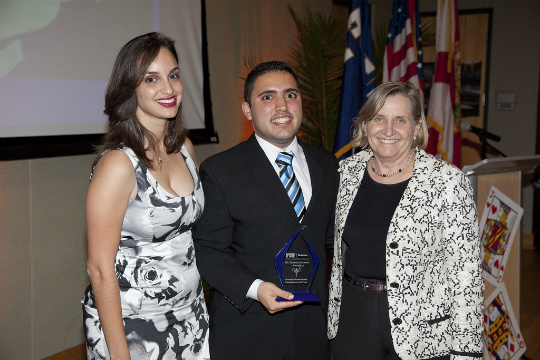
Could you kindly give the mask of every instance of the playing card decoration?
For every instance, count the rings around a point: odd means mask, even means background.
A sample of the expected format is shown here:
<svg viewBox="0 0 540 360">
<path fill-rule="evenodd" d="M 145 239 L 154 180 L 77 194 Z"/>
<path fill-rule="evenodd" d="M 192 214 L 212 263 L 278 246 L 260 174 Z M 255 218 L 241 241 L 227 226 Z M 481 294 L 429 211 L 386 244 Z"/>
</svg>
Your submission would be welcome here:
<svg viewBox="0 0 540 360">
<path fill-rule="evenodd" d="M 514 314 L 505 285 L 503 284 L 497 288 L 485 302 L 484 319 L 484 359 L 509 360 L 519 360 L 526 350 L 526 346 Z"/>
<path fill-rule="evenodd" d="M 508 257 L 510 249 L 524 210 L 495 187 L 492 187 L 489 194 L 480 224 L 480 231 L 481 241 L 483 248 L 482 256 L 483 260 L 482 264 L 484 277 L 488 281 L 496 286 L 501 283 Z"/>
</svg>

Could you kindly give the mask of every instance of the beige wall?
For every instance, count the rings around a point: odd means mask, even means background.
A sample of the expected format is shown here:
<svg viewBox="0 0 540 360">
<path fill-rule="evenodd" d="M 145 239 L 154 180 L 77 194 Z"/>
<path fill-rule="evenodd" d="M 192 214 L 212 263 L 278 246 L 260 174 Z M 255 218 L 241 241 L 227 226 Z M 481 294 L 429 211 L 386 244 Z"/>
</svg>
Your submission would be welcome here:
<svg viewBox="0 0 540 360">
<path fill-rule="evenodd" d="M 92 155 L 0 162 L 0 359 L 40 359 L 84 342 L 79 301 L 88 281 L 85 270 L 86 250 L 84 203 Z M 200 161 L 215 153 L 226 149 L 245 139 L 251 131 L 249 122 L 244 119 L 240 109 L 242 85 L 237 73 L 242 72 L 243 54 L 265 58 L 285 59 L 288 51 L 289 38 L 295 36 L 294 27 L 285 5 L 290 2 L 297 11 L 302 11 L 308 3 L 313 10 L 329 13 L 331 9 L 331 0 L 268 0 L 257 2 L 250 0 L 206 0 L 207 12 L 209 67 L 214 123 L 221 143 L 195 146 Z M 536 0 L 523 0 L 511 2 L 504 0 L 461 0 L 463 8 L 494 8 L 491 60 L 489 112 L 489 130 L 504 136 L 499 148 L 511 156 L 535 153 L 536 101 L 538 97 L 538 66 L 540 59 L 540 3 Z M 517 109 L 513 112 L 499 112 L 495 110 L 495 91 L 512 90 L 518 93 Z M 391 0 L 373 0 L 375 17 L 390 17 Z M 421 0 L 421 11 L 433 10 L 435 0 Z M 530 218 L 524 221 L 524 232 L 530 232 L 532 227 Z M 273 21 L 261 23 L 269 15 Z"/>
<path fill-rule="evenodd" d="M 0 359 L 39 359 L 83 342 L 80 300 L 87 281 L 85 265 L 86 259 L 86 246 L 84 212 L 84 200 L 88 183 L 90 166 L 93 155 L 0 162 Z"/>
</svg>

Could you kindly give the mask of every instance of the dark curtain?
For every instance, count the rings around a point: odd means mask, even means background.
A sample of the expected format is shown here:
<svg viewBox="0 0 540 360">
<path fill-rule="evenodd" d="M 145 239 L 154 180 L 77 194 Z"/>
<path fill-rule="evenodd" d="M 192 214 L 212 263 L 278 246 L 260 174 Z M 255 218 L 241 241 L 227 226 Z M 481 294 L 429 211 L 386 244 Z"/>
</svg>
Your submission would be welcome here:
<svg viewBox="0 0 540 360">
<path fill-rule="evenodd" d="M 540 167 L 536 167 L 535 174 L 533 181 L 534 195 L 533 218 L 533 223 L 534 245 L 536 250 L 540 252 Z M 540 154 L 540 74 L 539 76 L 539 90 L 538 95 L 537 116 L 536 139 L 536 154 Z"/>
</svg>

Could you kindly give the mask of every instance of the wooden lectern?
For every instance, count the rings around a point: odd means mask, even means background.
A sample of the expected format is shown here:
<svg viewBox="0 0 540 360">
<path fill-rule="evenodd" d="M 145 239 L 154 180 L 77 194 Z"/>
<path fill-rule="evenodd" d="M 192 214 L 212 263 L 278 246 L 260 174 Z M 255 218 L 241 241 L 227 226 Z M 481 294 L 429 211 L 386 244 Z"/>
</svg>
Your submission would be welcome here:
<svg viewBox="0 0 540 360">
<path fill-rule="evenodd" d="M 478 211 L 478 218 L 481 219 L 491 187 L 494 186 L 519 205 L 522 206 L 522 173 L 532 170 L 540 165 L 540 155 L 534 155 L 532 156 L 510 157 L 487 159 L 481 161 L 473 165 L 463 167 L 463 172 L 470 177 L 471 183 L 473 188 Z M 520 311 L 520 273 L 521 251 L 521 230 L 519 225 L 511 248 L 502 280 L 505 283 L 508 293 L 517 321 L 521 324 Z M 495 290 L 495 286 L 485 280 L 485 287 L 484 298 L 486 298 Z M 480 224 L 482 230 L 483 224 Z"/>
</svg>

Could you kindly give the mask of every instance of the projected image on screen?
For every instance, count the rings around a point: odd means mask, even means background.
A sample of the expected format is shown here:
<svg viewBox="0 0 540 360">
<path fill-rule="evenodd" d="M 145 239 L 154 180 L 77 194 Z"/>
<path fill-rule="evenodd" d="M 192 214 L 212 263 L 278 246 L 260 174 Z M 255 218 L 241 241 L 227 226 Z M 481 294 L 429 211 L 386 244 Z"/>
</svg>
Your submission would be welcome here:
<svg viewBox="0 0 540 360">
<path fill-rule="evenodd" d="M 205 109 L 203 91 L 204 78 L 202 53 L 201 6 L 200 1 L 192 0 L 1 0 L 0 5 L 0 137 L 19 137 L 61 135 L 97 134 L 106 132 L 107 118 L 103 113 L 105 88 L 117 54 L 125 43 L 136 36 L 153 31 L 160 31 L 175 39 L 180 61 L 181 77 L 184 87 L 182 110 L 183 119 L 189 129 L 203 129 L 205 125 Z"/>
</svg>

